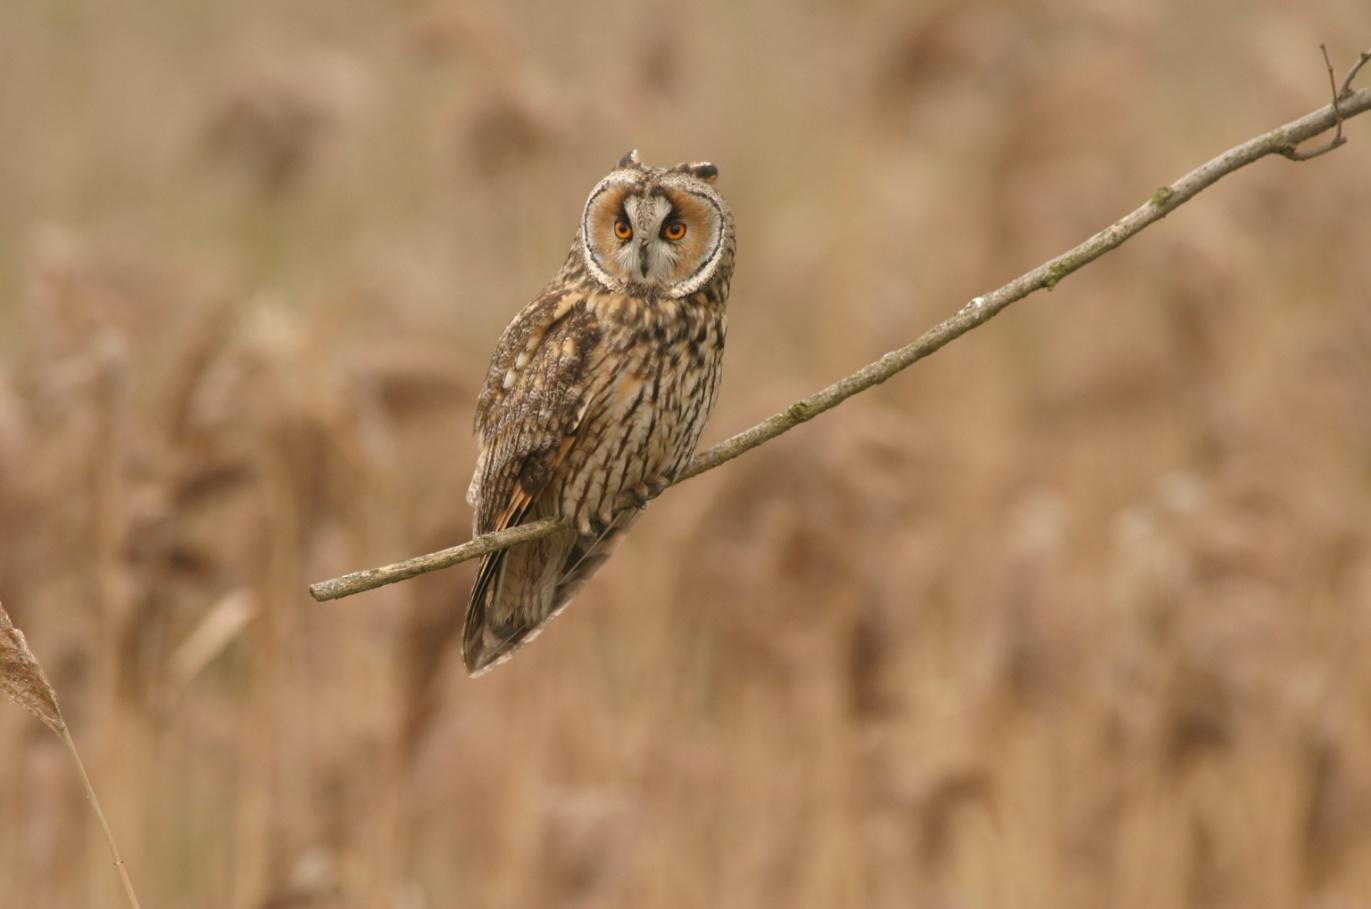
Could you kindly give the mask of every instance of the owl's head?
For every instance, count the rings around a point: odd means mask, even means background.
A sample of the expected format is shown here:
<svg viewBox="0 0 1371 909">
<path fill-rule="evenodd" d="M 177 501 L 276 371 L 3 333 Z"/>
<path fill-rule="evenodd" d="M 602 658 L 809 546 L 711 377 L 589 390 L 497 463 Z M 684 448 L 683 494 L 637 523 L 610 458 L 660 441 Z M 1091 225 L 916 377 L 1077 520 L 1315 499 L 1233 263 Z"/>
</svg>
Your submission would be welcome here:
<svg viewBox="0 0 1371 909">
<path fill-rule="evenodd" d="M 635 150 L 622 157 L 616 168 L 596 185 L 587 199 L 578 236 L 582 256 L 591 275 L 609 289 L 647 290 L 680 299 L 701 289 L 717 276 L 722 263 L 731 258 L 733 226 L 729 209 L 713 186 L 719 170 L 711 163 L 687 163 L 668 168 L 652 167 L 641 163 Z"/>
</svg>

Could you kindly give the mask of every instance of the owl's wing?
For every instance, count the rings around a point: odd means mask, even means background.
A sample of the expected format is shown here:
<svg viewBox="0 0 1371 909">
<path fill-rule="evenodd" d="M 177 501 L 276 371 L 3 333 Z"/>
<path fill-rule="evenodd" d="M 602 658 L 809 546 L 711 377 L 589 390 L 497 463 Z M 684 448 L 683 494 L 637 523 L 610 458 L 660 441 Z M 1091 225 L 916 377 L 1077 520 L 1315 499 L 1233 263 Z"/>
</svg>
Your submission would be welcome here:
<svg viewBox="0 0 1371 909">
<path fill-rule="evenodd" d="M 549 481 L 585 413 L 583 378 L 589 356 L 598 338 L 593 317 L 581 304 L 581 298 L 558 291 L 545 294 L 524 309 L 505 331 L 498 345 L 476 407 L 476 428 L 481 448 L 467 499 L 475 509 L 475 531 L 478 535 L 516 525 L 521 512 Z"/>
<path fill-rule="evenodd" d="M 584 376 L 598 337 L 593 315 L 580 305 L 582 299 L 557 291 L 538 298 L 513 321 L 499 343 L 477 406 L 476 427 L 482 447 L 468 497 L 475 510 L 474 531 L 478 535 L 522 524 L 565 458 L 588 407 Z M 545 617 L 532 603 L 526 605 L 532 614 L 494 614 L 492 599 L 510 550 L 501 550 L 483 557 L 466 615 L 463 650 L 469 669 L 477 669 L 506 652 Z M 525 559 L 559 542 L 556 538 L 526 545 Z M 541 560 L 551 566 L 559 562 L 558 554 L 549 551 Z"/>
</svg>

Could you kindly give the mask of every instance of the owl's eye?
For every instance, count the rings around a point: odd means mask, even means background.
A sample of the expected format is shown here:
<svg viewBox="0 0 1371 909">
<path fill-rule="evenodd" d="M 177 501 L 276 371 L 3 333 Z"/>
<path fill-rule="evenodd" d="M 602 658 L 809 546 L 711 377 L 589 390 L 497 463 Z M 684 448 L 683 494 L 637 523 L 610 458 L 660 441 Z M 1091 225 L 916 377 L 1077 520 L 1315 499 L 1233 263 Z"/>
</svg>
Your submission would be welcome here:
<svg viewBox="0 0 1371 909">
<path fill-rule="evenodd" d="M 617 218 L 614 223 L 614 233 L 616 237 L 622 240 L 632 239 L 633 231 L 632 227 L 628 221 L 622 218 Z"/>
<path fill-rule="evenodd" d="M 662 229 L 662 236 L 666 239 L 672 241 L 679 241 L 686 235 L 686 225 L 681 220 L 667 222 Z"/>
</svg>

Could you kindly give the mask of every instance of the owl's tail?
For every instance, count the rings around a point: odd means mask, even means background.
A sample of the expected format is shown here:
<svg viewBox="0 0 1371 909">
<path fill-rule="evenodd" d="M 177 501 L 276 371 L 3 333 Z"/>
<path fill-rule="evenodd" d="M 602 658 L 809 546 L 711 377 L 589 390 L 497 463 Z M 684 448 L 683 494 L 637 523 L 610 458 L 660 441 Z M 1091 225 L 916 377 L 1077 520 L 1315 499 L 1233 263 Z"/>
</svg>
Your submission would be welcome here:
<svg viewBox="0 0 1371 909">
<path fill-rule="evenodd" d="M 519 647 L 535 638 L 549 620 L 560 613 L 585 583 L 611 555 L 619 539 L 637 517 L 637 509 L 622 513 L 605 531 L 597 535 L 565 530 L 519 546 L 490 553 L 482 559 L 467 611 L 463 639 L 463 660 L 468 671 L 474 678 L 510 658 Z"/>
</svg>

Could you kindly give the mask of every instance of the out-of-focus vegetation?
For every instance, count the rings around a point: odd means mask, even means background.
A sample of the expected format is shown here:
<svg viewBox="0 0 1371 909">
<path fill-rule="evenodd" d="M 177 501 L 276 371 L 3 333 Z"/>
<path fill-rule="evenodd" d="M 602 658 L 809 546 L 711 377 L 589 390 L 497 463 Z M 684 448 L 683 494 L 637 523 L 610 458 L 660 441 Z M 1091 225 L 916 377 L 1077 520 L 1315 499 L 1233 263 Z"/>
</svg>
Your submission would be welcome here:
<svg viewBox="0 0 1371 909">
<path fill-rule="evenodd" d="M 956 307 L 1099 228 L 1195 162 L 1327 101 L 1319 42 L 1341 63 L 1371 41 L 1367 3 L 1201 2 L 621 4 L 153 3 L 21 0 L 0 4 L 0 595 L 50 672 L 147 907 L 1052 907 L 1355 907 L 1371 896 L 1371 125 L 1353 120 L 1348 147 L 1309 164 L 1265 161 L 1223 183 L 1121 250 L 870 394 L 656 502 L 616 557 L 540 641 L 486 679 L 466 680 L 454 646 L 471 566 L 322 607 L 305 596 L 308 581 L 464 540 L 471 408 L 498 330 L 561 264 L 586 190 L 631 146 L 652 162 L 712 158 L 738 220 L 739 250 L 724 391 L 706 442 L 742 427 L 906 339 Z M 20 710 L 0 709 L 0 906 L 45 909 L 118 906 L 119 891 L 58 743 Z"/>
</svg>

